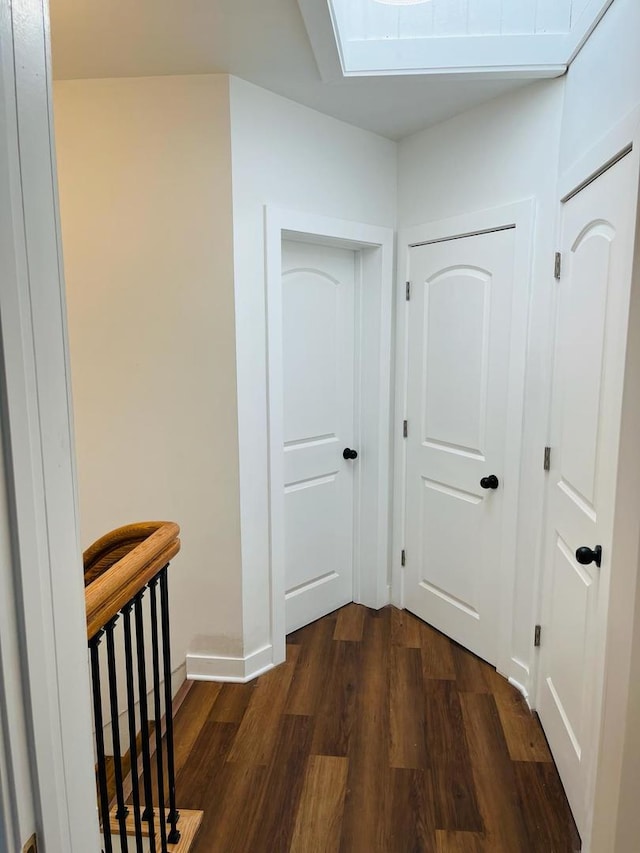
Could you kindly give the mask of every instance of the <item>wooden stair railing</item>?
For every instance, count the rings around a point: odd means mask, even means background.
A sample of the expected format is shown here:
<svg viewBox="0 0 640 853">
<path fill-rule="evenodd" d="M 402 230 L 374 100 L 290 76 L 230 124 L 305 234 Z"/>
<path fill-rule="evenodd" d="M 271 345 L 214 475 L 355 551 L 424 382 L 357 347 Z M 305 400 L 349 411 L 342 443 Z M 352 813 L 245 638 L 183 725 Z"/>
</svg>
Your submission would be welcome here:
<svg viewBox="0 0 640 853">
<path fill-rule="evenodd" d="M 136 853 L 188 853 L 202 821 L 202 812 L 177 811 L 176 803 L 171 674 L 168 581 L 169 562 L 180 550 L 179 526 L 172 522 L 144 522 L 118 528 L 96 541 L 83 555 L 88 644 L 90 653 L 97 766 L 98 802 L 105 853 L 129 852 L 129 838 Z M 119 670 L 126 684 L 126 727 L 129 747 L 127 763 L 131 768 L 131 804 L 125 795 L 123 759 L 115 630 L 118 622 L 123 628 L 124 661 Z M 116 806 L 111 810 L 105 746 L 105 712 L 103 694 L 111 728 Z M 106 637 L 106 687 L 101 674 L 101 643 Z M 144 632 L 148 624 L 151 635 L 151 665 L 148 661 L 149 642 Z M 142 774 L 138 779 L 138 752 L 141 756 Z M 155 736 L 155 750 L 152 756 L 150 732 Z M 150 696 L 153 709 L 153 723 L 149 714 Z"/>
</svg>

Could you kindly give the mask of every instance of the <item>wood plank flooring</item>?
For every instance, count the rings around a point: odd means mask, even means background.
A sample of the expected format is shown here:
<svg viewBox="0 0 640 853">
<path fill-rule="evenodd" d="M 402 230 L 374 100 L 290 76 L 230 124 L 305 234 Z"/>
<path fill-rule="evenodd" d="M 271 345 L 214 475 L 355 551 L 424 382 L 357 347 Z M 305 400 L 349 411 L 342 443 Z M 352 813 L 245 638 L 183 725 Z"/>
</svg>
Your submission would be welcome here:
<svg viewBox="0 0 640 853">
<path fill-rule="evenodd" d="M 287 637 L 287 662 L 248 685 L 195 683 L 175 720 L 178 804 L 181 808 L 205 811 L 194 853 L 531 853 L 575 853 L 581 846 L 561 784 L 537 718 L 529 712 L 520 695 L 489 666 L 408 613 L 389 607 L 377 612 L 352 604 Z"/>
</svg>

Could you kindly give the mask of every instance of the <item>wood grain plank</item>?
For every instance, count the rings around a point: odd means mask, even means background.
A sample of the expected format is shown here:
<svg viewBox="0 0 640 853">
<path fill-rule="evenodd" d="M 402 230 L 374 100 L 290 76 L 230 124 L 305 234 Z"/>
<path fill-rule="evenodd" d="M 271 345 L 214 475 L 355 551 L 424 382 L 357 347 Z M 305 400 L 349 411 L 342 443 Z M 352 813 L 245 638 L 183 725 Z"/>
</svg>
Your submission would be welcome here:
<svg viewBox="0 0 640 853">
<path fill-rule="evenodd" d="M 337 618 L 338 610 L 326 616 L 321 619 L 302 627 L 296 631 L 287 635 L 286 640 L 287 644 L 302 645 L 306 644 L 313 633 L 317 625 L 321 623 L 331 623 L 332 627 L 331 631 L 335 630 L 335 625 Z"/>
<path fill-rule="evenodd" d="M 277 725 L 286 705 L 288 692 L 295 669 L 300 646 L 290 644 L 287 648 L 287 660 L 258 679 L 257 684 L 242 720 L 236 739 L 228 757 L 229 762 L 244 762 L 252 764 L 268 764 L 271 757 L 277 735 Z"/>
<path fill-rule="evenodd" d="M 514 767 L 510 759 L 495 701 L 492 695 L 480 693 L 461 693 L 460 698 L 464 727 L 469 748 L 470 761 L 479 805 L 485 827 L 487 842 L 496 853 L 529 853 L 531 846 L 519 806 Z"/>
<path fill-rule="evenodd" d="M 289 853 L 335 853 L 339 848 L 348 770 L 348 760 L 342 757 L 311 755 L 307 766 Z"/>
<path fill-rule="evenodd" d="M 436 847 L 437 853 L 489 853 L 490 848 L 486 846 L 486 840 L 483 834 L 476 833 L 451 831 L 445 830 L 438 830 L 436 833 Z"/>
<path fill-rule="evenodd" d="M 360 658 L 357 644 L 347 641 L 333 642 L 326 661 L 328 668 L 326 677 L 322 682 L 322 698 L 315 721 L 312 753 L 331 756 L 347 756 L 349 752 L 356 711 L 356 696 L 359 662 Z"/>
<path fill-rule="evenodd" d="M 217 698 L 212 707 L 208 719 L 213 722 L 219 722 L 240 723 L 244 716 L 246 709 L 257 686 L 256 681 L 245 684 L 238 684 L 226 683 L 222 685 Z"/>
<path fill-rule="evenodd" d="M 530 853 L 578 853 L 581 848 L 580 838 L 568 805 L 563 788 L 554 765 L 547 762 L 536 763 L 529 761 L 514 763 L 515 773 L 520 806 L 526 828 L 526 834 L 530 841 Z"/>
<path fill-rule="evenodd" d="M 269 766 L 261 800 L 256 805 L 256 817 L 254 821 L 254 832 L 246 851 L 288 851 L 291 844 L 301 795 L 304 783 L 306 764 L 310 749 L 312 734 L 312 719 L 306 716 L 284 715 L 281 719 L 275 743 L 275 753 L 278 759 Z"/>
<path fill-rule="evenodd" d="M 497 673 L 493 673 L 489 678 L 511 759 L 515 761 L 552 762 L 552 757 L 539 721 L 536 715 L 529 709 L 522 694 L 505 679 Z"/>
<path fill-rule="evenodd" d="M 427 763 L 425 740 L 424 707 L 425 700 L 423 687 L 421 654 L 417 648 L 398 646 L 392 646 L 390 652 L 390 766 L 395 768 L 426 769 Z"/>
<path fill-rule="evenodd" d="M 265 767 L 242 764 L 225 764 L 219 776 L 214 789 L 209 791 L 208 805 L 204 810 L 204 818 L 192 853 L 246 853 L 252 850 L 251 846 L 254 829 L 256 803 L 260 803 L 266 783 L 267 771 Z"/>
<path fill-rule="evenodd" d="M 390 789 L 387 806 L 388 811 L 386 843 L 383 850 L 397 853 L 436 853 L 435 826 L 435 816 L 433 806 L 433 794 L 431 776 L 429 770 L 421 770 L 394 768 L 390 771 L 389 781 Z"/>
<path fill-rule="evenodd" d="M 455 643 L 451 643 L 451 649 L 453 657 L 457 685 L 460 692 L 491 693 L 490 675 L 496 671 L 488 664 L 462 647 Z"/>
<path fill-rule="evenodd" d="M 389 607 L 377 612 L 363 608 L 362 640 L 334 640 L 340 612 L 298 631 L 288 649 L 288 662 L 250 684 L 197 684 L 174 721 L 179 769 L 178 806 L 200 805 L 205 813 L 195 850 L 201 853 L 288 853 L 289 849 L 358 853 L 575 853 L 579 842 L 558 774 L 546 751 L 539 722 L 495 670 L 430 627 Z"/>
<path fill-rule="evenodd" d="M 391 644 L 405 647 L 420 649 L 422 644 L 422 634 L 421 627 L 422 623 L 414 616 L 405 610 L 400 610 L 396 608 L 392 608 L 391 613 Z"/>
<path fill-rule="evenodd" d="M 183 767 L 189 756 L 204 724 L 208 718 L 220 693 L 222 685 L 218 683 L 208 682 L 194 682 L 179 711 L 180 727 L 174 727 L 174 756 L 176 777 Z"/>
<path fill-rule="evenodd" d="M 320 620 L 307 627 L 311 629 L 305 634 L 304 641 L 300 643 L 300 649 L 285 707 L 285 713 L 289 714 L 314 715 L 323 696 L 329 672 L 328 666 L 332 648 L 332 638 L 335 625 L 332 620 Z"/>
<path fill-rule="evenodd" d="M 426 684 L 425 686 L 428 690 L 428 684 L 431 679 L 441 680 L 446 679 L 455 680 L 456 674 L 450 640 L 426 623 L 420 622 L 420 643 L 424 677 Z"/>
<path fill-rule="evenodd" d="M 366 610 L 362 605 L 352 604 L 341 609 L 338 613 L 333 639 L 337 641 L 347 641 L 358 642 L 362 640 L 364 622 Z"/>
<path fill-rule="evenodd" d="M 340 850 L 346 853 L 357 851 L 385 851 L 385 816 L 387 807 L 389 768 L 389 670 L 390 614 L 387 609 L 378 613 L 366 612 L 360 660 L 356 715 L 350 749 L 349 771 Z"/>
<path fill-rule="evenodd" d="M 459 696 L 455 682 L 448 680 L 432 680 L 425 696 L 425 721 L 426 745 L 433 778 L 436 827 L 440 829 L 482 832 L 484 825 L 478 804 L 464 727 Z"/>
<path fill-rule="evenodd" d="M 188 759 L 176 777 L 176 791 L 180 793 L 180 802 L 183 807 L 194 810 L 204 810 L 207 805 L 211 789 L 220 774 L 238 731 L 238 725 L 231 723 L 205 722 Z M 197 785 L 191 784 L 194 779 L 198 780 Z"/>
</svg>

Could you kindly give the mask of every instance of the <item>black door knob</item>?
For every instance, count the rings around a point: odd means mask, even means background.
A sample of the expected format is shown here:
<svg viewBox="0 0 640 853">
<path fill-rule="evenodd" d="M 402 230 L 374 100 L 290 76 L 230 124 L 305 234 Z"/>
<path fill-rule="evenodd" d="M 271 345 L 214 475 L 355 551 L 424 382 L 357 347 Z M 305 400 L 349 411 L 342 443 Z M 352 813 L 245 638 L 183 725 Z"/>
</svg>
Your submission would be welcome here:
<svg viewBox="0 0 640 853">
<path fill-rule="evenodd" d="M 346 460 L 353 460 L 357 459 L 358 455 L 357 451 L 353 450 L 349 448 L 345 448 L 343 451 L 343 458 Z"/>
<path fill-rule="evenodd" d="M 599 568 L 601 567 L 602 547 L 597 545 L 595 549 L 592 549 L 586 546 L 578 548 L 575 555 L 578 562 L 583 565 L 589 565 L 593 562 Z"/>
<path fill-rule="evenodd" d="M 490 489 L 494 490 L 498 488 L 499 485 L 499 481 L 496 475 L 491 475 L 481 479 L 480 484 L 483 489 Z"/>
</svg>

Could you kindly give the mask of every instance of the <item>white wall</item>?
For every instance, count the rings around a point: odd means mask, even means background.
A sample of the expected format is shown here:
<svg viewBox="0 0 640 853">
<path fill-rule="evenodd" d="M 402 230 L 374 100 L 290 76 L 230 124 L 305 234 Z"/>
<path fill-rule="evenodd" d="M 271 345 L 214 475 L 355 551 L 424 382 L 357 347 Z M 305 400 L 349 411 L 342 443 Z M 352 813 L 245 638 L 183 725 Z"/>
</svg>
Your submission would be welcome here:
<svg viewBox="0 0 640 853">
<path fill-rule="evenodd" d="M 394 226 L 396 210 L 396 147 L 393 142 L 343 123 L 268 92 L 236 78 L 231 78 L 231 118 L 233 183 L 236 334 L 239 354 L 237 364 L 242 542 L 244 650 L 247 655 L 271 643 L 270 620 L 268 485 L 266 424 L 267 412 L 266 382 L 264 206 L 269 205 L 376 225 Z"/>
<path fill-rule="evenodd" d="M 186 650 L 216 649 L 233 655 L 241 649 L 242 634 L 232 246 L 232 227 L 228 79 L 222 75 L 58 82 L 55 87 L 55 112 L 77 445 L 82 539 L 84 547 L 113 527 L 140 520 L 169 519 L 181 524 L 182 552 L 174 559 L 170 575 L 173 666 L 184 664 Z"/>
<path fill-rule="evenodd" d="M 635 0 L 615 0 L 570 68 L 566 80 L 565 96 L 560 155 L 560 171 L 564 170 L 578 159 L 640 101 L 640 4 Z"/>
<path fill-rule="evenodd" d="M 538 593 L 538 555 L 544 484 L 542 457 L 545 444 L 549 401 L 549 356 L 556 212 L 555 195 L 563 80 L 541 82 L 484 105 L 402 141 L 399 146 L 399 227 L 406 227 L 507 204 L 535 197 L 537 208 L 526 387 L 520 522 L 518 536 L 512 648 L 513 668 L 508 674 L 530 689 L 531 677 L 526 675 L 533 662 L 533 633 Z"/>
</svg>

